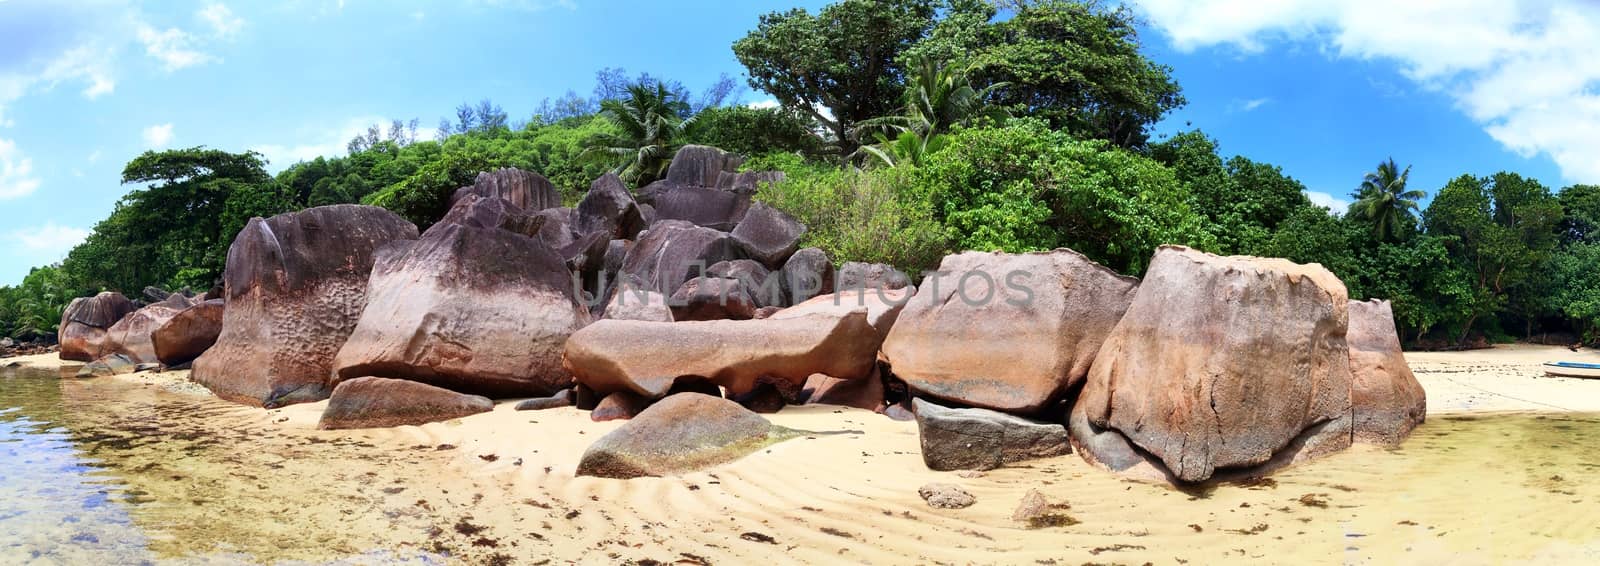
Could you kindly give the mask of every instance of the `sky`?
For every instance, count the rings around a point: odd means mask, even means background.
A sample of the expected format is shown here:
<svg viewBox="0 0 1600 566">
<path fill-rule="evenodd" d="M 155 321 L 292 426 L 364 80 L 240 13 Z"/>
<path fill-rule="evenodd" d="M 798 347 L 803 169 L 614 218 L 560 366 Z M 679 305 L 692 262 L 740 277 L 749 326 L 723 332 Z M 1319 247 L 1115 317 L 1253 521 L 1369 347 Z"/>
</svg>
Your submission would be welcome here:
<svg viewBox="0 0 1600 566">
<path fill-rule="evenodd" d="M 341 155 L 348 138 L 374 122 L 418 118 L 427 133 L 460 102 L 491 98 L 515 119 L 528 117 L 541 99 L 591 91 L 595 70 L 613 66 L 681 81 L 693 90 L 742 71 L 729 46 L 755 26 L 761 13 L 798 6 L 815 9 L 825 2 L 502 0 L 448 2 L 343 0 L 230 1 L 0 0 L 0 284 L 15 284 L 34 266 L 58 261 L 133 187 L 119 184 L 122 165 L 144 150 L 197 146 L 262 152 L 273 171 L 318 155 Z M 1318 0 L 1127 0 L 1141 19 L 1141 40 L 1148 57 L 1171 67 L 1189 102 L 1155 127 L 1157 137 L 1197 127 L 1219 141 L 1222 152 L 1276 164 L 1306 185 L 1314 201 L 1341 210 L 1363 174 L 1388 156 L 1412 167 L 1412 186 L 1432 193 L 1456 175 L 1512 170 L 1556 188 L 1578 182 L 1600 183 L 1600 4 L 1579 0 L 1322 1 Z M 771 97 L 746 89 L 741 102 L 760 105 Z"/>
</svg>

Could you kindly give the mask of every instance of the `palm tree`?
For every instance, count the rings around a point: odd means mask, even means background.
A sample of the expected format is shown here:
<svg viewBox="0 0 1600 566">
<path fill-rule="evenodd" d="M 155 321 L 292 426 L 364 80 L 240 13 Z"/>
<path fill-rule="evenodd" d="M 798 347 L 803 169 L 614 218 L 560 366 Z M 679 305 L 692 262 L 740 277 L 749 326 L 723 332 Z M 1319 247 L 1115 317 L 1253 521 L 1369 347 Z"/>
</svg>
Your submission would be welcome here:
<svg viewBox="0 0 1600 566">
<path fill-rule="evenodd" d="M 1000 120 L 1008 116 L 1003 108 L 989 105 L 987 100 L 996 89 L 1004 87 L 1007 83 L 999 83 L 980 88 L 972 86 L 968 73 L 972 69 L 948 64 L 924 55 L 914 61 L 911 79 L 903 95 L 902 115 L 881 117 L 861 122 L 856 131 L 858 137 L 870 132 L 879 143 L 875 146 L 862 146 L 860 151 L 891 167 L 904 162 L 920 162 L 923 155 L 937 150 L 942 144 L 943 136 L 956 126 L 969 124 L 985 118 Z"/>
<path fill-rule="evenodd" d="M 693 117 L 685 117 L 689 111 L 689 105 L 659 81 L 642 81 L 626 87 L 626 98 L 602 101 L 600 115 L 611 123 L 621 133 L 596 135 L 585 142 L 586 149 L 580 156 L 581 160 L 616 163 L 612 172 L 636 186 L 642 186 L 663 176 L 679 144 L 677 140 L 692 121 Z"/>
<path fill-rule="evenodd" d="M 1415 213 L 1419 208 L 1418 201 L 1427 194 L 1420 190 L 1406 190 L 1410 169 L 1409 165 L 1401 172 L 1392 157 L 1379 163 L 1376 171 L 1367 173 L 1360 187 L 1352 196 L 1356 200 L 1349 208 L 1349 215 L 1372 224 L 1375 236 L 1381 241 L 1391 241 L 1399 238 L 1403 230 L 1415 226 Z"/>
</svg>

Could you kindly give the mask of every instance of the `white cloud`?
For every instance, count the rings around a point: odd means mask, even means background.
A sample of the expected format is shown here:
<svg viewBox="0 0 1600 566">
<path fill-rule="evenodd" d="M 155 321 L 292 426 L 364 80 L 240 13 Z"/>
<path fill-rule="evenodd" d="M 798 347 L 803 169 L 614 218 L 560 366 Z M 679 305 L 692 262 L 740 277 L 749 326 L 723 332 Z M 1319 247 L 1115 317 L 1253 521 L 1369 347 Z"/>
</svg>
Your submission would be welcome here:
<svg viewBox="0 0 1600 566">
<path fill-rule="evenodd" d="M 53 222 L 49 222 L 43 225 L 12 231 L 8 239 L 19 245 L 33 257 L 47 257 L 53 260 L 62 258 L 75 246 L 83 241 L 90 234 L 88 229 L 59 225 Z"/>
<path fill-rule="evenodd" d="M 1584 0 L 1355 0 L 1332 2 L 1315 0 L 1134 0 L 1144 18 L 1182 50 L 1227 44 L 1247 52 L 1258 52 L 1274 41 L 1313 41 L 1329 56 L 1389 60 L 1398 63 L 1402 74 L 1419 86 L 1445 94 L 1496 141 L 1523 156 L 1548 155 L 1570 182 L 1600 182 L 1600 101 L 1600 21 L 1600 4 Z"/>
<path fill-rule="evenodd" d="M 304 133 L 302 142 L 297 144 L 261 144 L 248 148 L 264 155 L 269 161 L 271 170 L 277 171 L 298 162 L 313 160 L 318 157 L 331 157 L 346 155 L 348 142 L 357 135 L 364 134 L 369 126 L 377 124 L 386 131 L 390 120 L 375 116 L 350 118 L 338 127 L 315 129 L 310 129 Z M 419 132 L 419 137 L 427 133 Z"/>
<path fill-rule="evenodd" d="M 1313 204 L 1320 207 L 1326 208 L 1335 213 L 1340 214 L 1344 214 L 1350 205 L 1349 201 L 1335 197 L 1332 194 L 1324 192 L 1307 190 L 1303 192 Z"/>
<path fill-rule="evenodd" d="M 226 5 L 219 3 L 209 3 L 197 12 L 196 16 L 208 25 L 211 29 L 214 37 L 223 38 L 230 38 L 239 32 L 243 27 L 245 22 L 242 18 L 235 15 Z"/>
<path fill-rule="evenodd" d="M 756 109 L 763 109 L 776 108 L 780 106 L 780 104 L 777 100 L 769 98 L 769 99 L 762 100 L 749 103 L 745 106 Z"/>
<path fill-rule="evenodd" d="M 1237 101 L 1230 110 L 1241 112 L 1249 112 L 1271 102 L 1273 99 L 1266 97 Z"/>
<path fill-rule="evenodd" d="M 174 137 L 172 122 L 163 124 L 155 125 L 144 128 L 142 132 L 142 138 L 147 148 L 154 149 L 160 149 L 168 147 Z"/>
<path fill-rule="evenodd" d="M 86 157 L 86 161 L 90 164 L 96 163 L 102 156 L 102 151 L 97 149 L 92 152 Z"/>
<path fill-rule="evenodd" d="M 32 174 L 32 160 L 24 156 L 16 147 L 14 141 L 6 139 L 0 139 L 0 200 L 19 198 L 32 194 L 40 186 L 41 181 Z"/>
<path fill-rule="evenodd" d="M 197 65 L 218 61 L 215 57 L 192 48 L 195 39 L 188 33 L 177 28 L 168 28 L 164 30 L 158 30 L 145 24 L 141 24 L 137 33 L 139 41 L 143 44 L 148 55 L 162 62 L 164 69 L 170 72 Z"/>
</svg>

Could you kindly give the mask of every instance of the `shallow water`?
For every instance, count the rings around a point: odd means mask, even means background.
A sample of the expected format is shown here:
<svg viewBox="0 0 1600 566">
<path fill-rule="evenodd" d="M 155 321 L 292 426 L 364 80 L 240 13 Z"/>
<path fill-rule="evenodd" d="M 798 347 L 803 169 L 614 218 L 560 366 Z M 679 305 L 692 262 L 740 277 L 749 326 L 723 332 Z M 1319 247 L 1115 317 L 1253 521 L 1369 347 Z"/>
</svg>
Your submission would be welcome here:
<svg viewBox="0 0 1600 566">
<path fill-rule="evenodd" d="M 1600 564 L 1600 415 L 1538 414 L 1434 416 L 1399 450 L 1362 447 L 1281 472 L 1264 481 L 1191 492 L 1119 479 L 1067 455 L 969 477 L 922 469 L 913 428 L 876 432 L 878 445 L 837 437 L 789 441 L 730 466 L 678 478 L 613 481 L 569 476 L 577 455 L 537 441 L 540 434 L 597 426 L 578 414 L 510 415 L 498 463 L 472 449 L 429 442 L 440 429 L 379 431 L 368 434 L 302 430 L 277 425 L 284 413 L 239 407 L 209 397 L 180 395 L 118 379 L 77 379 L 1 371 L 0 402 L 0 564 L 312 562 L 377 563 L 536 563 L 541 560 L 617 563 L 632 558 L 706 557 L 717 563 L 849 560 L 882 563 L 1210 563 L 1240 559 L 1286 563 L 1509 562 Z M 1033 531 L 1010 522 L 1008 515 L 1023 491 L 1034 488 L 1069 504 L 1075 525 Z M 914 495 L 917 485 L 933 480 L 961 483 L 979 497 L 979 505 L 963 510 L 930 510 Z M 811 428 L 877 415 L 813 410 L 788 416 Z M 781 547 L 751 540 L 752 531 L 782 539 Z"/>
</svg>

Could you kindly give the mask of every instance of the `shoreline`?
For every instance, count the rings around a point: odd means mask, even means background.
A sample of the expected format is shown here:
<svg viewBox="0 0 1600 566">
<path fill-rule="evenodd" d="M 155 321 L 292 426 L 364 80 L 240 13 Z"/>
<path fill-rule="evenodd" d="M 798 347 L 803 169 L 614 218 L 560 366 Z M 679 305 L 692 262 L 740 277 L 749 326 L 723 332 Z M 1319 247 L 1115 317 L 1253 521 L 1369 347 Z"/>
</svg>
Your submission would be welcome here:
<svg viewBox="0 0 1600 566">
<path fill-rule="evenodd" d="M 122 404 L 178 399 L 205 415 L 180 426 L 203 437 L 252 439 L 230 449 L 291 468 L 268 472 L 283 479 L 317 477 L 332 463 L 338 468 L 318 491 L 293 498 L 306 509 L 284 508 L 277 527 L 239 525 L 234 544 L 254 540 L 249 528 L 278 529 L 300 520 L 341 525 L 343 512 L 355 511 L 345 547 L 446 553 L 456 560 L 482 564 L 500 553 L 524 561 L 621 563 L 643 559 L 687 563 L 802 562 L 949 563 L 1215 562 L 1242 558 L 1317 563 L 1335 556 L 1441 562 L 1472 555 L 1483 562 L 1537 560 L 1581 562 L 1600 555 L 1600 483 L 1574 476 L 1592 464 L 1583 454 L 1531 452 L 1549 446 L 1548 431 L 1528 432 L 1529 421 L 1561 427 L 1600 410 L 1600 380 L 1544 379 L 1538 364 L 1549 359 L 1600 360 L 1556 347 L 1517 346 L 1465 352 L 1406 354 L 1428 396 L 1428 419 L 1399 450 L 1362 446 L 1275 473 L 1259 483 L 1226 485 L 1196 493 L 1116 476 L 1088 464 L 1076 453 L 983 472 L 936 472 L 922 464 L 917 426 L 860 409 L 817 405 L 791 407 L 764 417 L 781 426 L 814 431 L 857 429 L 857 434 L 807 436 L 776 444 L 727 465 L 672 477 L 619 480 L 574 476 L 576 465 L 587 445 L 626 421 L 593 422 L 580 410 L 514 411 L 515 400 L 498 401 L 493 412 L 423 426 L 326 431 L 315 429 L 325 401 L 267 410 L 217 400 L 178 371 L 63 381 L 67 391 L 138 388 Z M 1032 488 L 1065 505 L 1074 525 L 1033 530 L 1010 520 L 1019 501 Z M 967 509 L 932 509 L 917 495 L 918 486 L 934 482 L 959 484 L 979 501 Z M 348 558 L 334 547 L 326 557 L 300 549 L 256 549 L 256 560 Z M 186 493 L 186 483 L 147 478 L 130 480 L 143 491 Z M 46 369 L 63 366 L 51 355 L 7 359 Z M 231 488 L 245 509 L 256 495 L 245 485 Z M 232 485 L 237 471 L 218 468 L 218 486 Z M 1539 419 L 1499 420 L 1497 414 L 1535 413 Z M 1554 468 L 1574 481 L 1549 486 Z M 1526 446 L 1525 462 L 1500 455 Z M 1467 520 L 1482 513 L 1499 514 L 1497 521 Z M 287 461 L 274 454 L 282 450 L 302 454 Z M 1508 484 L 1485 488 L 1486 477 Z M 339 502 L 360 493 L 364 503 Z M 85 392 L 71 397 L 98 404 Z M 391 482 L 402 491 L 377 490 Z"/>
</svg>

